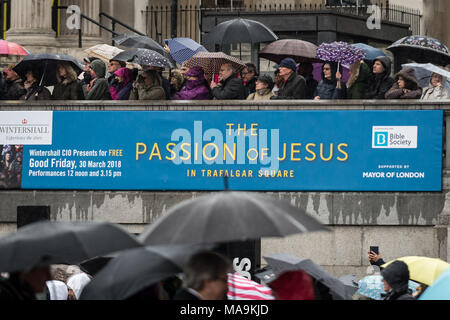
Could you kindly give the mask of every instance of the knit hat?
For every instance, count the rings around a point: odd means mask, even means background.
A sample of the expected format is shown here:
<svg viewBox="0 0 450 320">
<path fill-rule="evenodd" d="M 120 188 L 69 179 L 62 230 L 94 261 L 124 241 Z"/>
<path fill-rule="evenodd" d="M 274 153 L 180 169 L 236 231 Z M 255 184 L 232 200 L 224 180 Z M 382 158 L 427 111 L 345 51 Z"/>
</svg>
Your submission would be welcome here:
<svg viewBox="0 0 450 320">
<path fill-rule="evenodd" d="M 284 58 L 279 65 L 280 69 L 282 67 L 284 67 L 288 68 L 296 72 L 297 66 L 296 62 L 291 58 Z"/>
<path fill-rule="evenodd" d="M 95 60 L 91 62 L 90 67 L 96 74 L 98 78 L 104 78 L 106 73 L 106 66 L 104 62 L 100 60 Z"/>
</svg>

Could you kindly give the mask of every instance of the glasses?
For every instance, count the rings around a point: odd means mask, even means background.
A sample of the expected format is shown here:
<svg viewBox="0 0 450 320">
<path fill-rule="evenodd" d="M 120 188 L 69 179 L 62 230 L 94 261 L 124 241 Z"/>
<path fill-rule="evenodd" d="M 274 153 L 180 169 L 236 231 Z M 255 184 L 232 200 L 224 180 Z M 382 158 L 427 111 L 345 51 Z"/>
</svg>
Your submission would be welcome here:
<svg viewBox="0 0 450 320">
<path fill-rule="evenodd" d="M 331 70 L 331 68 L 323 68 L 324 72 L 325 71 Z"/>
</svg>

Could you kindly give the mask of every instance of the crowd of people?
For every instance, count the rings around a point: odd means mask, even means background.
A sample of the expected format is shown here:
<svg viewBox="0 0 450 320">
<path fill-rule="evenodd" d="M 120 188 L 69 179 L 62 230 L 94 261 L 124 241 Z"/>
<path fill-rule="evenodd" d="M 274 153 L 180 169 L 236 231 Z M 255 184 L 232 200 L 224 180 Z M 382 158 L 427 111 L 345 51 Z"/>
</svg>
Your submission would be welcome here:
<svg viewBox="0 0 450 320">
<path fill-rule="evenodd" d="M 224 255 L 216 251 L 202 250 L 193 254 L 186 263 L 182 273 L 164 279 L 149 285 L 129 296 L 125 300 L 229 300 L 233 295 L 230 288 L 230 282 L 235 277 L 231 261 Z M 0 300 L 84 300 L 82 292 L 95 276 L 88 271 L 78 265 L 50 265 L 35 268 L 31 270 L 9 274 L 0 274 Z M 350 299 L 357 300 L 417 300 L 427 288 L 425 284 L 420 284 L 412 290 L 409 286 L 410 280 L 410 272 L 407 264 L 400 260 L 395 260 L 384 268 L 380 267 L 385 263 L 379 254 L 370 251 L 368 257 L 371 265 L 375 267 L 369 275 L 360 280 L 354 294 Z M 288 269 L 279 273 L 264 286 L 271 289 L 270 297 L 265 300 L 333 300 L 332 289 L 323 283 L 323 279 L 312 273 L 299 269 Z M 367 294 L 366 282 L 361 281 L 368 277 L 381 277 L 384 293 L 377 292 L 378 298 L 374 298 L 373 294 Z M 249 290 L 246 295 L 250 296 Z"/>
<path fill-rule="evenodd" d="M 41 69 L 29 70 L 23 80 L 13 69 L 15 65 L 11 65 L 3 71 L 0 81 L 0 100 L 246 100 L 274 100 L 293 99 L 316 100 L 341 99 L 422 99 L 427 100 L 448 99 L 449 93 L 445 87 L 446 80 L 441 74 L 433 73 L 428 86 L 421 89 L 413 68 L 407 67 L 391 77 L 391 59 L 384 55 L 372 61 L 358 61 L 349 67 L 349 79 L 344 83 L 342 66 L 334 62 L 325 62 L 322 66 L 322 79 L 319 83 L 313 76 L 313 64 L 306 62 L 297 64 L 292 58 L 285 58 L 276 66 L 272 76 L 268 74 L 259 75 L 256 66 L 250 62 L 242 69 L 237 69 L 230 63 L 226 63 L 221 66 L 218 78 L 204 72 L 202 67 L 171 69 L 168 78 L 163 75 L 164 67 L 143 66 L 143 70 L 129 69 L 124 61 L 110 60 L 108 64 L 97 58 L 89 57 L 84 59 L 84 72 L 79 76 L 70 63 L 62 61 L 57 64 L 57 83 L 51 91 L 47 88 L 39 85 L 43 74 Z"/>
<path fill-rule="evenodd" d="M 19 145 L 0 145 L 0 189 L 13 189 L 20 188 L 21 184 L 22 176 L 22 168 L 23 150 L 23 146 Z"/>
</svg>

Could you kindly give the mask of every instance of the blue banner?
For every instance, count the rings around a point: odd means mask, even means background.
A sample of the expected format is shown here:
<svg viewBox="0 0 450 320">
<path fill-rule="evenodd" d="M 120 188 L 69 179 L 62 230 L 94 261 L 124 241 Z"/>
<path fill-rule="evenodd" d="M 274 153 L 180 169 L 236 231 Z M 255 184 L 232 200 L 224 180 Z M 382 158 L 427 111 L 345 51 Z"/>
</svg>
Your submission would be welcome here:
<svg viewBox="0 0 450 320">
<path fill-rule="evenodd" d="M 148 111 L 53 111 L 51 145 L 23 145 L 21 189 L 120 190 L 224 190 L 226 177 L 230 190 L 289 191 L 442 191 L 442 177 L 443 111 L 344 111 Z"/>
</svg>

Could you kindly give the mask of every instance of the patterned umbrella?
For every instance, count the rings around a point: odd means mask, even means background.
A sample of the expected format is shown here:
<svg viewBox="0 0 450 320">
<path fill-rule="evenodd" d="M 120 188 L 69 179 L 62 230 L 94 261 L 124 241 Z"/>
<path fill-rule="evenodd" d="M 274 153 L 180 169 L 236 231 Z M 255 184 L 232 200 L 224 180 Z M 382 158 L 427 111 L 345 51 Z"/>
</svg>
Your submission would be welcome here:
<svg viewBox="0 0 450 320">
<path fill-rule="evenodd" d="M 331 43 L 322 43 L 317 49 L 317 58 L 326 61 L 336 62 L 345 65 L 351 65 L 357 61 L 365 59 L 366 55 L 362 50 L 349 44 L 345 42 L 335 42 Z"/>
<path fill-rule="evenodd" d="M 433 38 L 416 35 L 411 35 L 413 36 L 405 37 L 395 42 L 386 49 L 398 56 L 402 56 L 408 59 L 413 60 L 418 63 L 431 63 L 437 65 L 444 66 L 450 63 L 450 51 L 446 46 L 439 41 Z"/>
<path fill-rule="evenodd" d="M 371 275 L 363 278 L 358 282 L 358 289 L 356 293 L 363 296 L 370 298 L 374 300 L 383 300 L 381 295 L 385 293 L 384 289 L 383 278 L 381 275 Z M 409 280 L 408 285 L 409 289 L 411 289 L 413 293 L 417 291 L 419 284 L 413 281 Z"/>
<path fill-rule="evenodd" d="M 439 67 L 429 63 L 425 64 L 413 63 L 407 64 L 402 64 L 402 67 L 409 67 L 413 68 L 416 74 L 417 79 L 421 88 L 424 88 L 430 85 L 430 79 L 432 74 L 435 73 L 442 75 L 444 77 L 445 81 L 444 85 L 446 90 L 450 92 L 450 72 Z"/>
<path fill-rule="evenodd" d="M 272 292 L 271 288 L 259 284 L 240 275 L 236 273 L 230 274 L 228 276 L 228 291 L 227 296 L 228 300 L 272 300 L 276 299 L 272 296 Z"/>
<path fill-rule="evenodd" d="M 17 43 L 9 42 L 4 40 L 0 40 L 0 55 L 8 55 L 25 56 L 30 54 L 30 52 L 18 44 Z"/>
<path fill-rule="evenodd" d="M 265 48 L 260 51 L 259 55 L 260 57 L 268 60 L 273 61 L 279 64 L 284 58 L 290 58 L 294 59 L 297 63 L 302 62 L 320 62 L 321 60 L 316 57 L 317 51 L 317 46 L 314 44 L 306 41 L 294 39 L 281 39 L 268 44 Z"/>
<path fill-rule="evenodd" d="M 244 62 L 234 57 L 227 55 L 222 52 L 199 52 L 186 62 L 185 65 L 186 67 L 191 68 L 197 66 L 202 67 L 206 75 L 207 74 L 218 74 L 220 70 L 221 65 L 226 63 L 230 63 L 239 71 L 246 67 Z"/>
<path fill-rule="evenodd" d="M 175 38 L 169 39 L 164 40 L 167 44 L 170 50 L 170 53 L 175 61 L 181 65 L 184 62 L 188 60 L 192 57 L 199 52 L 209 52 L 203 46 L 193 40 L 189 38 Z"/>
<path fill-rule="evenodd" d="M 92 57 L 95 57 L 100 59 L 106 63 L 107 63 L 114 57 L 125 50 L 121 49 L 107 44 L 98 44 L 83 51 L 87 54 Z M 135 64 L 129 63 L 127 63 L 127 67 L 130 68 L 140 68 L 140 66 Z"/>
<path fill-rule="evenodd" d="M 149 49 L 131 49 L 122 52 L 113 58 L 114 60 L 131 62 L 138 64 L 142 66 L 151 66 L 165 68 L 174 68 L 173 64 L 166 58 L 157 52 Z"/>
</svg>

